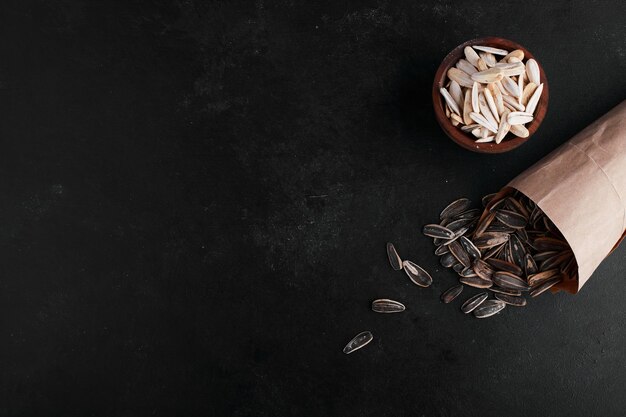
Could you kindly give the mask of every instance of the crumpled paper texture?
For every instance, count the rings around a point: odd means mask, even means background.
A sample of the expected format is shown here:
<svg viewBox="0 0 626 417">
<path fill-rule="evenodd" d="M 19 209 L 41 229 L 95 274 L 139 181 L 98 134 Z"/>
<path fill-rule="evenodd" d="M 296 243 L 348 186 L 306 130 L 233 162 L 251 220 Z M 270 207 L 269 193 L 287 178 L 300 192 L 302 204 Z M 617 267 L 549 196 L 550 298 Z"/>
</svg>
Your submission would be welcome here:
<svg viewBox="0 0 626 417">
<path fill-rule="evenodd" d="M 626 228 L 626 101 L 623 102 L 511 181 L 507 186 L 517 189 L 533 200 L 556 225 L 570 245 L 578 263 L 578 281 L 560 284 L 560 289 L 575 293 L 584 285 L 598 266 L 623 238 Z"/>
</svg>

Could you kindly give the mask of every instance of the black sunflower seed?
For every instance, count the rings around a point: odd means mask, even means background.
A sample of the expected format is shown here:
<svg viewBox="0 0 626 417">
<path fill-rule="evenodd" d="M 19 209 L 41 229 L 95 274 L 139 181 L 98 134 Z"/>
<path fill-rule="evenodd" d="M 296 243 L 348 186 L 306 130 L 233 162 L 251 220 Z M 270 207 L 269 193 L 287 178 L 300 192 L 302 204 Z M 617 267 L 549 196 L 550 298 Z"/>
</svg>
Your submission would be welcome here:
<svg viewBox="0 0 626 417">
<path fill-rule="evenodd" d="M 470 257 L 461 244 L 457 241 L 451 242 L 448 246 L 450 251 L 455 258 L 465 267 L 470 267 L 471 263 Z"/>
<path fill-rule="evenodd" d="M 523 266 L 525 261 L 526 251 L 522 243 L 517 236 L 513 234 L 509 239 L 509 243 L 511 255 L 511 259 L 513 260 L 513 263 L 519 266 Z"/>
<path fill-rule="evenodd" d="M 432 283 L 432 278 L 428 272 L 424 269 L 418 265 L 410 261 L 406 260 L 403 263 L 403 268 L 405 272 L 411 280 L 412 282 L 421 287 L 429 287 Z"/>
<path fill-rule="evenodd" d="M 473 236 L 477 237 L 481 236 L 487 229 L 491 224 L 495 218 L 495 213 L 487 213 L 485 217 L 481 220 L 479 220 L 479 222 L 476 227 L 476 229 Z"/>
<path fill-rule="evenodd" d="M 494 271 L 491 266 L 481 259 L 476 259 L 472 266 L 475 273 L 481 278 L 485 280 L 491 280 Z"/>
<path fill-rule="evenodd" d="M 440 214 L 440 219 L 448 218 L 449 217 L 453 217 L 467 210 L 471 205 L 471 201 L 466 198 L 461 198 L 454 201 L 444 208 Z"/>
<path fill-rule="evenodd" d="M 544 282 L 531 290 L 530 295 L 533 298 L 541 294 L 554 286 L 562 281 L 562 279 L 560 276 L 553 278 Z"/>
<path fill-rule="evenodd" d="M 523 280 L 518 276 L 509 272 L 503 271 L 498 271 L 493 274 L 492 279 L 493 282 L 500 287 L 507 289 L 526 291 L 530 289 L 529 285 Z"/>
<path fill-rule="evenodd" d="M 440 257 L 440 263 L 443 267 L 448 268 L 452 267 L 456 262 L 457 264 L 457 259 L 449 252 Z"/>
<path fill-rule="evenodd" d="M 516 275 L 521 276 L 523 273 L 522 269 L 519 266 L 509 262 L 495 258 L 496 259 L 492 258 L 487 260 L 487 264 L 488 263 L 496 270 L 498 270 L 510 272 Z"/>
<path fill-rule="evenodd" d="M 393 244 L 388 242 L 386 246 L 388 258 L 391 265 L 394 270 L 398 270 L 402 269 L 402 261 L 395 248 Z"/>
<path fill-rule="evenodd" d="M 473 243 L 480 249 L 487 249 L 501 244 L 507 242 L 509 238 L 509 234 L 503 233 L 485 232 L 478 237 L 474 239 Z"/>
<path fill-rule="evenodd" d="M 538 268 L 536 263 L 533 257 L 528 253 L 525 255 L 524 266 L 525 273 L 527 277 L 534 274 L 538 272 Z"/>
<path fill-rule="evenodd" d="M 473 209 L 466 211 L 455 216 L 454 218 L 455 220 L 462 219 L 473 219 L 471 220 L 477 219 L 480 214 L 480 210 L 478 209 Z"/>
<path fill-rule="evenodd" d="M 463 289 L 463 285 L 457 285 L 450 288 L 444 292 L 441 296 L 441 301 L 447 304 L 448 303 L 452 302 L 455 298 L 459 296 Z"/>
<path fill-rule="evenodd" d="M 521 297 L 517 297 L 509 295 L 497 293 L 495 295 L 496 299 L 500 300 L 504 302 L 509 305 L 517 306 L 519 307 L 526 306 L 527 302 L 526 298 Z"/>
<path fill-rule="evenodd" d="M 496 210 L 496 217 L 499 221 L 512 228 L 517 229 L 524 228 L 527 223 L 527 219 L 522 215 L 513 211 L 502 209 Z"/>
<path fill-rule="evenodd" d="M 483 292 L 473 296 L 464 302 L 461 307 L 461 311 L 466 314 L 471 312 L 485 301 L 488 297 L 488 292 Z"/>
<path fill-rule="evenodd" d="M 534 240 L 533 244 L 538 251 L 558 251 L 562 250 L 569 249 L 569 245 L 566 241 L 550 237 L 539 237 Z"/>
<path fill-rule="evenodd" d="M 438 246 L 435 251 L 435 255 L 440 256 L 450 252 L 448 246 L 444 245 L 440 245 L 442 246 Z"/>
<path fill-rule="evenodd" d="M 483 279 L 477 276 L 473 276 L 475 277 L 461 277 L 459 278 L 459 282 L 466 285 L 477 288 L 485 289 L 491 287 L 494 283 L 490 280 Z"/>
<path fill-rule="evenodd" d="M 550 270 L 544 271 L 528 276 L 527 280 L 530 287 L 535 287 L 540 284 L 549 280 L 559 275 L 560 271 L 557 269 Z"/>
<path fill-rule="evenodd" d="M 476 277 L 477 275 L 471 267 L 467 268 L 465 268 L 458 274 L 462 277 Z"/>
<path fill-rule="evenodd" d="M 372 311 L 380 313 L 396 313 L 405 311 L 405 306 L 401 303 L 393 300 L 387 299 L 377 299 L 372 302 Z"/>
<path fill-rule="evenodd" d="M 495 197 L 496 193 L 490 193 L 492 194 L 488 194 L 483 197 L 482 196 L 481 202 L 483 207 L 486 207 L 493 198 Z"/>
<path fill-rule="evenodd" d="M 462 235 L 459 239 L 460 244 L 461 244 L 469 256 L 474 259 L 477 259 L 481 257 L 481 251 L 475 246 L 473 242 L 466 237 Z"/>
<path fill-rule="evenodd" d="M 423 234 L 430 237 L 437 238 L 446 239 L 450 239 L 454 237 L 454 232 L 447 228 L 438 224 L 428 224 L 423 227 Z"/>
<path fill-rule="evenodd" d="M 506 305 L 503 301 L 499 300 L 495 300 L 487 300 L 483 302 L 480 306 L 473 311 L 474 316 L 477 318 L 487 318 L 499 313 L 500 311 L 504 309 Z"/>
<path fill-rule="evenodd" d="M 518 297 L 522 295 L 522 292 L 518 290 L 513 290 L 501 288 L 497 286 L 493 286 L 489 288 L 489 290 L 495 293 L 503 294 L 512 296 L 516 296 Z"/>
</svg>

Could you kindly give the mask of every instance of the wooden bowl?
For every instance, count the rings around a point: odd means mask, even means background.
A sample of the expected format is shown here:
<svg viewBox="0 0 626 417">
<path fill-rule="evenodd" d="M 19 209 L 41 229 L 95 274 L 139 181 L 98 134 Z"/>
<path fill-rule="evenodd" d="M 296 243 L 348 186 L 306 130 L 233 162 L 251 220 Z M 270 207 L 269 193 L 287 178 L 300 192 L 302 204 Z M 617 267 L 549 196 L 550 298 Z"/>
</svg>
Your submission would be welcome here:
<svg viewBox="0 0 626 417">
<path fill-rule="evenodd" d="M 534 120 L 525 126 L 529 131 L 529 136 L 525 138 L 516 137 L 509 133 L 500 144 L 490 143 L 475 143 L 475 137 L 470 133 L 463 132 L 459 126 L 455 127 L 445 115 L 445 102 L 440 92 L 440 88 L 445 87 L 447 80 L 447 71 L 457 63 L 459 59 L 464 58 L 464 50 L 465 46 L 481 45 L 504 49 L 510 51 L 520 48 L 524 53 L 524 63 L 528 59 L 532 58 L 536 59 L 526 48 L 512 41 L 496 37 L 485 37 L 467 41 L 453 49 L 443 60 L 436 73 L 432 90 L 432 95 L 435 114 L 438 122 L 446 134 L 456 143 L 466 149 L 480 153 L 501 153 L 509 151 L 518 147 L 527 141 L 536 132 L 546 115 L 549 97 L 549 92 L 547 80 L 541 64 L 537 61 L 540 72 L 540 80 L 544 85 L 542 94 L 534 113 Z"/>
</svg>

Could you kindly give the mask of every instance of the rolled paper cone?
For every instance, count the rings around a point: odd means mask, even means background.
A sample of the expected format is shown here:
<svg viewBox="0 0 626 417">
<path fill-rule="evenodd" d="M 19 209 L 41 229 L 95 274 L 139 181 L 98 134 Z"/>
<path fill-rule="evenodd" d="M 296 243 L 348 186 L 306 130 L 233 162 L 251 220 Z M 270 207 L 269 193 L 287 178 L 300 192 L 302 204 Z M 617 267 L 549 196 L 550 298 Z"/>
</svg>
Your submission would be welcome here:
<svg viewBox="0 0 626 417">
<path fill-rule="evenodd" d="M 574 293 L 578 292 L 599 265 L 624 238 L 626 229 L 626 101 L 623 102 L 514 179 L 500 192 L 506 194 L 516 189 L 534 201 L 561 232 L 571 247 L 578 265 L 577 279 L 562 282 L 555 288 Z"/>
</svg>

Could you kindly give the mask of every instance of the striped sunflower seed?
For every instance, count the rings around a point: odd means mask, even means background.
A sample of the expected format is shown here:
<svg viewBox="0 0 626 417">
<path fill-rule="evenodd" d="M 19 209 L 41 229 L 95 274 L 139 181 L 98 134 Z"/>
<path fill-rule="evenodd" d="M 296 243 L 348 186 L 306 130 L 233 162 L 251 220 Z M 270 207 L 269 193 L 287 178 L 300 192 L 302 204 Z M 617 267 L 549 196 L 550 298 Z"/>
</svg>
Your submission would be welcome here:
<svg viewBox="0 0 626 417">
<path fill-rule="evenodd" d="M 495 298 L 509 305 L 521 307 L 526 306 L 527 302 L 526 298 L 521 297 L 517 297 L 509 295 L 504 294 L 496 293 Z"/>
<path fill-rule="evenodd" d="M 443 254 L 449 253 L 449 249 L 448 246 L 442 245 L 437 247 L 434 253 L 438 256 L 445 255 Z"/>
<path fill-rule="evenodd" d="M 390 264 L 394 270 L 398 270 L 402 269 L 402 261 L 395 248 L 393 244 L 391 243 L 387 243 L 386 247 L 387 251 L 387 253 Z"/>
<path fill-rule="evenodd" d="M 466 198 L 461 198 L 454 201 L 444 208 L 440 214 L 440 219 L 442 219 L 455 216 L 462 213 L 468 209 L 471 205 L 471 201 Z"/>
<path fill-rule="evenodd" d="M 495 293 L 503 294 L 518 297 L 522 295 L 522 292 L 518 290 L 513 290 L 501 288 L 497 286 L 493 286 L 489 288 L 489 290 Z"/>
<path fill-rule="evenodd" d="M 405 306 L 400 302 L 389 299 L 377 299 L 372 302 L 372 311 L 379 313 L 396 313 L 405 311 Z"/>
<path fill-rule="evenodd" d="M 506 305 L 503 301 L 499 300 L 495 300 L 491 299 L 492 300 L 487 300 L 483 302 L 480 306 L 473 311 L 474 316 L 477 318 L 487 318 L 497 314 L 504 309 Z"/>
<path fill-rule="evenodd" d="M 450 251 L 455 258 L 465 267 L 470 267 L 471 263 L 470 257 L 458 240 L 457 241 L 451 242 L 448 246 Z"/>
<path fill-rule="evenodd" d="M 471 240 L 464 236 L 461 236 L 458 241 L 459 241 L 463 248 L 469 256 L 473 259 L 477 259 L 481 258 L 481 252 L 474 244 Z"/>
<path fill-rule="evenodd" d="M 500 221 L 506 225 L 515 229 L 519 229 L 525 227 L 527 223 L 527 219 L 523 215 L 513 211 L 504 209 L 500 209 L 496 211 L 496 218 Z"/>
<path fill-rule="evenodd" d="M 452 267 L 456 262 L 457 264 L 457 259 L 450 253 L 446 253 L 440 257 L 440 263 L 443 267 L 448 268 Z"/>
<path fill-rule="evenodd" d="M 471 312 L 483 303 L 488 297 L 488 292 L 483 292 L 473 296 L 464 302 L 461 307 L 461 311 L 465 314 L 467 314 Z"/>
<path fill-rule="evenodd" d="M 533 298 L 541 294 L 554 286 L 562 281 L 562 278 L 559 276 L 548 280 L 541 284 L 531 290 L 530 295 Z"/>
<path fill-rule="evenodd" d="M 454 232 L 447 228 L 438 224 L 428 224 L 423 227 L 423 234 L 430 237 L 437 238 L 446 239 L 450 239 L 454 237 Z"/>
<path fill-rule="evenodd" d="M 424 269 L 418 265 L 410 261 L 406 260 L 403 263 L 403 268 L 405 272 L 412 282 L 421 287 L 427 287 L 431 285 L 433 280 L 429 273 Z"/>
<path fill-rule="evenodd" d="M 460 277 L 459 280 L 460 283 L 476 288 L 487 289 L 485 288 L 490 288 L 493 284 L 494 283 L 490 280 L 483 279 L 477 276 L 473 276 L 475 277 Z"/>
<path fill-rule="evenodd" d="M 534 287 L 555 277 L 558 276 L 560 271 L 557 269 L 550 270 L 544 271 L 528 276 L 527 280 L 529 285 L 532 287 Z"/>
<path fill-rule="evenodd" d="M 509 239 L 509 234 L 504 233 L 485 232 L 478 237 L 474 240 L 474 244 L 480 249 L 487 249 L 499 245 L 508 241 Z"/>
<path fill-rule="evenodd" d="M 522 291 L 528 291 L 530 288 L 526 282 L 516 275 L 509 272 L 503 271 L 498 271 L 493 274 L 492 279 L 493 282 L 500 287 L 507 289 L 517 290 Z"/>
<path fill-rule="evenodd" d="M 476 259 L 473 264 L 472 267 L 474 271 L 478 276 L 484 280 L 491 281 L 492 276 L 494 272 L 490 265 L 480 259 Z"/>
<path fill-rule="evenodd" d="M 514 274 L 518 276 L 522 276 L 523 272 L 521 268 L 517 265 L 506 261 L 495 258 L 491 258 L 486 261 L 496 270 L 506 271 Z"/>
<path fill-rule="evenodd" d="M 457 285 L 450 288 L 444 292 L 441 296 L 441 301 L 446 304 L 452 302 L 455 298 L 459 296 L 463 289 L 463 285 Z"/>
<path fill-rule="evenodd" d="M 373 340 L 373 334 L 369 331 L 364 331 L 355 336 L 352 340 L 350 340 L 343 350 L 343 353 L 348 354 L 352 353 L 360 349 L 368 344 Z"/>
<path fill-rule="evenodd" d="M 527 253 L 525 257 L 524 264 L 524 270 L 527 277 L 531 275 L 535 274 L 538 272 L 538 268 L 536 263 L 533 257 L 528 253 Z"/>
</svg>

